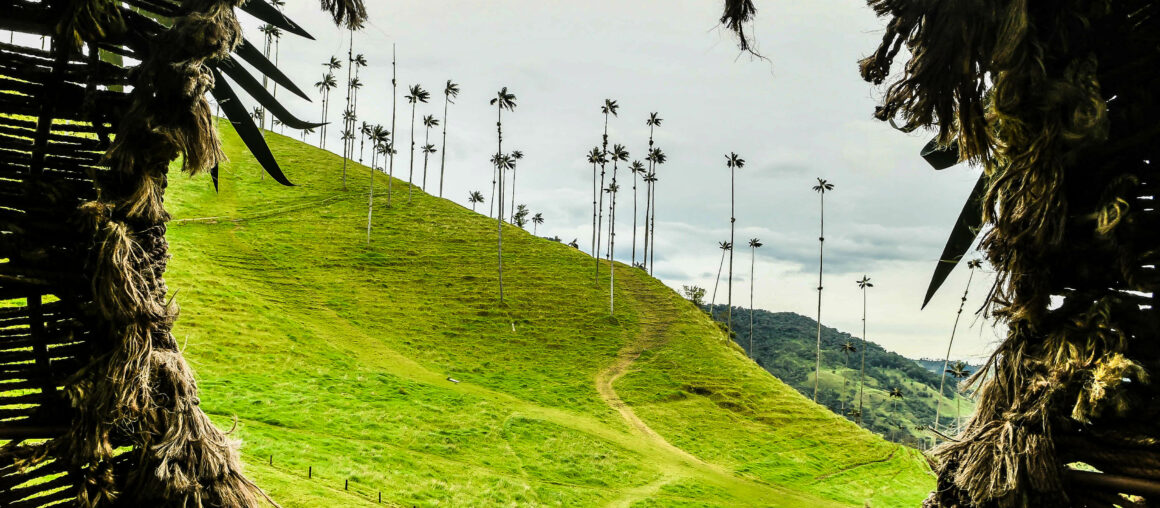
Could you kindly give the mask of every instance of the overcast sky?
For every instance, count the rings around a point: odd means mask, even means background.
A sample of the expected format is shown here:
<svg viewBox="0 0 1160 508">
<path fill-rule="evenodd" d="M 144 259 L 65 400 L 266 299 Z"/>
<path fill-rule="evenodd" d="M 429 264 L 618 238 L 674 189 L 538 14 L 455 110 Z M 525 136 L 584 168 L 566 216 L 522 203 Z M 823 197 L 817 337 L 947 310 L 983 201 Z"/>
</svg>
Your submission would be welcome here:
<svg viewBox="0 0 1160 508">
<path fill-rule="evenodd" d="M 930 134 L 902 134 L 870 116 L 880 92 L 858 78 L 856 61 L 875 48 L 884 24 L 861 1 L 757 1 L 758 17 L 752 31 L 767 62 L 740 54 L 731 35 L 716 26 L 721 7 L 719 0 L 545 2 L 541 0 L 392 2 L 369 0 L 369 26 L 354 36 L 355 52 L 364 54 L 371 65 L 362 71 L 359 120 L 389 125 L 391 116 L 391 44 L 397 45 L 399 64 L 399 155 L 405 166 L 409 129 L 404 87 L 417 82 L 434 95 L 418 113 L 442 115 L 444 82 L 452 78 L 463 91 L 450 110 L 445 197 L 463 203 L 471 189 L 490 194 L 490 156 L 495 150 L 495 111 L 487 102 L 504 85 L 517 96 L 518 108 L 504 117 L 504 148 L 526 153 L 518 168 L 516 199 L 547 219 L 539 233 L 578 240 L 587 252 L 591 235 L 591 170 L 584 153 L 600 142 L 603 99 L 616 99 L 622 108 L 609 125 L 610 143 L 625 144 L 634 159 L 643 159 L 647 149 L 647 114 L 656 110 L 665 121 L 656 132 L 656 144 L 668 154 L 668 163 L 659 169 L 656 274 L 672 288 L 693 283 L 712 290 L 721 254 L 716 242 L 729 239 L 729 175 L 724 154 L 737 151 L 748 163 L 737 175 L 737 245 L 759 237 L 766 245 L 756 253 L 756 307 L 815 316 L 819 197 L 811 188 L 821 176 L 836 185 L 826 196 L 826 267 L 822 323 L 860 335 L 861 295 L 854 281 L 867 273 L 875 284 L 869 295 L 868 339 L 908 356 L 942 357 L 965 282 L 967 270 L 958 268 L 925 311 L 918 310 L 935 261 L 979 170 L 964 165 L 936 173 L 917 155 Z M 289 2 L 286 13 L 318 39 L 314 42 L 286 34 L 281 43 L 280 67 L 305 90 L 323 75 L 323 63 L 333 54 L 345 61 L 347 36 L 318 11 L 317 1 Z M 999 339 L 993 327 L 974 314 L 993 278 L 976 277 L 952 356 L 980 360 Z M 621 171 L 616 258 L 629 262 L 632 224 L 630 173 Z M 739 248 L 735 257 L 734 305 L 748 305 L 750 249 Z M 303 118 L 318 119 L 321 107 L 279 92 L 284 103 Z M 256 21 L 240 13 L 248 38 L 261 45 Z M 342 91 L 335 91 L 331 119 L 341 115 Z M 327 148 L 339 150 L 337 127 Z M 724 302 L 724 281 L 716 300 Z"/>
</svg>

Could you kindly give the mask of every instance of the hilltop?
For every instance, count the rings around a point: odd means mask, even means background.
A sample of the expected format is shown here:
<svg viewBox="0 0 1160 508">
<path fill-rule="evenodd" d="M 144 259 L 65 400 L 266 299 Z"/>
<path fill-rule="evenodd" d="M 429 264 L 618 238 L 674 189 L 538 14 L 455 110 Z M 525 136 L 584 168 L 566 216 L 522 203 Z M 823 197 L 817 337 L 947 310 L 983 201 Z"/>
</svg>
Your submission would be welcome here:
<svg viewBox="0 0 1160 508">
<path fill-rule="evenodd" d="M 930 434 L 916 429 L 933 424 L 935 416 L 940 376 L 925 366 L 868 340 L 866 354 L 866 375 L 863 405 L 863 426 L 879 434 L 914 445 L 931 439 Z M 812 397 L 816 357 L 817 323 L 814 319 L 791 312 L 772 312 L 761 309 L 754 309 L 754 359 L 759 365 L 807 397 Z M 848 410 L 857 404 L 857 389 L 862 345 L 860 337 L 822 325 L 822 374 L 818 401 L 835 413 L 849 417 Z M 954 424 L 956 407 L 961 415 L 968 415 L 973 411 L 974 401 L 954 391 L 955 380 L 947 376 L 939 426 Z M 734 339 L 741 348 L 749 349 L 749 308 L 733 307 Z M 841 345 L 851 342 L 860 351 L 850 354 L 848 366 Z M 714 308 L 714 318 L 723 322 L 726 318 L 726 306 L 717 304 Z M 904 395 L 901 400 L 893 400 L 887 395 L 893 387 L 900 387 Z"/>
<path fill-rule="evenodd" d="M 344 192 L 340 157 L 270 132 L 266 137 L 295 188 L 282 187 L 265 177 L 226 122 L 221 133 L 231 162 L 221 166 L 221 191 L 215 193 L 208 177 L 171 175 L 167 206 L 174 218 L 168 233 L 173 257 L 166 279 L 183 311 L 174 331 L 198 377 L 203 408 L 224 428 L 236 424 L 248 473 L 285 507 L 377 506 L 378 495 L 391 506 L 892 506 L 917 505 L 935 485 L 924 460 L 915 450 L 890 443 L 813 403 L 751 362 L 704 313 L 644 272 L 617 264 L 615 318 L 608 315 L 606 263 L 595 284 L 593 259 L 573 248 L 504 226 L 505 304 L 497 302 L 495 222 L 458 204 L 414 190 L 408 205 L 408 184 L 395 180 L 389 209 L 385 175 L 377 176 L 372 240 L 366 238 L 369 169 L 350 163 Z"/>
</svg>

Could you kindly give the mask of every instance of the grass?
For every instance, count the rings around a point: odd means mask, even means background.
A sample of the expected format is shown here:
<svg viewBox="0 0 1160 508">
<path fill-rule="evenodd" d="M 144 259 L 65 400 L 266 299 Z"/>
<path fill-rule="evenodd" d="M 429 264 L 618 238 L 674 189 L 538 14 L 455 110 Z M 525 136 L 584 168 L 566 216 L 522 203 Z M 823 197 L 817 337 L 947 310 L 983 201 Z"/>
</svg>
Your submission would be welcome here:
<svg viewBox="0 0 1160 508">
<path fill-rule="evenodd" d="M 406 182 L 393 182 L 392 208 L 386 207 L 386 176 L 377 177 L 373 241 L 365 240 L 368 170 L 354 163 L 347 168 L 348 191 L 341 190 L 341 158 L 285 137 L 268 133 L 268 141 L 295 187 L 282 187 L 265 177 L 226 123 L 222 134 L 231 163 L 222 165 L 221 190 L 215 194 L 207 176 L 172 175 L 166 204 L 174 219 L 168 232 L 173 256 L 166 279 L 183 311 L 174 332 L 198 375 L 203 408 L 224 428 L 236 419 L 249 473 L 285 507 L 377 505 L 378 493 L 389 506 L 845 506 L 917 504 L 933 486 L 933 478 L 914 452 L 888 443 L 817 407 L 743 357 L 709 319 L 662 284 L 627 266 L 617 265 L 617 316 L 607 316 L 607 264 L 595 285 L 592 259 L 576 250 L 504 225 L 505 304 L 498 303 L 494 220 L 416 189 L 408 205 Z M 627 421 L 596 389 L 597 378 L 636 346 L 641 354 L 611 386 L 652 434 Z"/>
</svg>

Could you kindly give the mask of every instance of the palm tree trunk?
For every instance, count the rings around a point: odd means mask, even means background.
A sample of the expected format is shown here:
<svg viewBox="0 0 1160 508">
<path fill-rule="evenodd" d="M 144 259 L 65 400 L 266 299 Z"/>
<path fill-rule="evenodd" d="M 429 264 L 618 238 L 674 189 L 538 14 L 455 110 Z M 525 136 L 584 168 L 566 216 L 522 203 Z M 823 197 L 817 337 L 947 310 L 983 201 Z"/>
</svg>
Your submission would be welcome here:
<svg viewBox="0 0 1160 508">
<path fill-rule="evenodd" d="M 717 291 L 719 285 L 720 275 L 724 266 L 725 250 L 722 250 L 722 256 L 721 260 L 719 264 L 719 269 L 717 275 L 711 300 L 710 309 L 710 315 L 711 319 L 714 315 L 715 309 L 715 299 Z"/>
<path fill-rule="evenodd" d="M 325 140 L 325 132 L 327 120 L 328 106 L 329 89 L 324 87 L 323 89 L 322 110 L 322 124 L 319 128 L 320 139 L 319 142 L 319 148 L 324 150 Z"/>
<path fill-rule="evenodd" d="M 729 252 L 729 269 L 727 289 L 727 300 L 728 304 L 727 321 L 727 328 L 732 332 L 731 318 L 732 310 L 731 300 L 732 292 L 732 283 L 734 252 L 735 249 L 731 248 Z M 735 216 L 735 168 L 730 167 L 731 179 L 731 209 L 730 232 L 730 244 L 734 244 Z"/>
<path fill-rule="evenodd" d="M 443 189 L 445 167 L 446 151 L 447 122 L 448 112 L 449 96 L 445 92 L 445 108 L 443 122 L 443 129 L 442 136 L 440 177 L 439 190 L 439 197 L 442 197 Z"/>
<path fill-rule="evenodd" d="M 429 154 L 426 150 L 426 148 L 429 143 L 429 127 L 426 130 L 425 136 L 423 172 L 421 189 L 425 191 L 428 164 Z"/>
<path fill-rule="evenodd" d="M 635 259 L 637 240 L 637 232 L 638 224 L 637 220 L 638 216 L 637 201 L 637 173 L 634 169 L 633 174 L 633 224 L 631 266 L 636 267 Z"/>
<path fill-rule="evenodd" d="M 863 319 L 861 362 L 861 370 L 859 382 L 859 399 L 857 423 L 860 425 L 862 421 L 863 397 L 865 372 L 865 360 L 867 344 L 866 324 L 867 312 L 866 299 L 867 301 L 866 288 L 863 288 Z"/>
<path fill-rule="evenodd" d="M 502 178 L 499 183 L 499 194 L 500 200 L 498 204 L 497 223 L 497 248 L 499 288 L 500 302 L 504 303 L 503 282 L 502 241 L 502 228 L 503 224 L 502 217 L 503 193 Z M 502 154 L 502 101 L 497 103 L 497 154 Z M 502 166 L 497 160 L 496 171 L 502 175 Z"/>
<path fill-rule="evenodd" d="M 598 281 L 599 269 L 599 257 L 600 249 L 599 244 L 602 228 L 603 195 L 606 161 L 600 163 L 600 184 L 598 188 L 599 199 L 597 226 L 597 240 L 596 255 L 594 256 L 595 266 L 594 281 Z M 608 153 L 607 149 L 608 139 L 607 133 L 608 121 L 608 114 L 606 111 L 605 118 L 604 131 L 602 137 L 602 153 L 605 159 L 607 159 Z"/>
<path fill-rule="evenodd" d="M 848 378 L 844 372 L 848 369 L 849 353 L 847 350 L 845 353 L 845 357 L 843 373 L 844 382 L 843 387 L 843 396 L 845 395 L 845 391 L 848 387 Z M 841 407 L 841 411 L 844 416 L 845 413 L 844 402 L 844 398 L 840 397 Z"/>
<path fill-rule="evenodd" d="M 656 236 L 655 229 L 655 220 L 657 204 L 656 201 L 656 194 L 655 187 L 656 183 L 655 180 L 652 184 L 653 188 L 652 195 L 652 213 L 649 254 L 650 258 L 649 265 L 649 274 L 653 276 L 655 268 L 655 240 Z"/>
<path fill-rule="evenodd" d="M 397 139 L 395 130 L 396 124 L 397 86 L 396 74 L 397 70 L 395 48 L 394 43 L 392 46 L 392 111 L 391 130 L 390 134 L 391 138 L 390 146 L 387 154 L 389 158 L 388 191 L 388 196 L 387 207 L 390 208 L 392 203 L 393 183 L 393 167 L 395 139 Z"/>
<path fill-rule="evenodd" d="M 347 83 L 346 106 L 344 113 L 344 125 L 354 122 L 345 120 L 346 112 L 351 110 L 351 90 L 353 59 L 353 29 L 347 31 L 350 33 L 350 44 L 348 47 L 348 76 Z M 347 164 L 351 141 L 344 138 L 343 152 L 342 188 L 345 192 L 347 190 L 346 179 Z M 348 127 L 348 129 L 352 128 L 353 126 Z"/>
<path fill-rule="evenodd" d="M 516 210 L 515 197 L 515 189 L 516 173 L 518 169 L 518 164 L 512 169 L 513 173 L 513 177 L 512 182 L 510 187 L 511 199 L 511 207 L 509 211 L 510 216 L 509 219 L 509 223 L 514 223 L 514 214 Z"/>
<path fill-rule="evenodd" d="M 642 249 L 642 264 L 647 268 L 649 263 L 648 259 L 650 250 L 649 243 L 650 236 L 649 231 L 649 223 L 650 199 L 652 187 L 652 183 L 646 179 L 646 205 L 644 223 L 644 233 Z M 649 157 L 647 158 L 649 166 L 646 175 L 652 178 L 655 167 L 652 156 L 654 142 L 653 138 L 654 130 L 654 126 L 650 123 L 649 128 L 650 132 L 649 136 L 648 153 Z"/>
<path fill-rule="evenodd" d="M 414 154 L 415 148 L 414 133 L 415 113 L 418 100 L 416 99 L 412 104 L 412 111 L 413 109 L 410 137 L 411 135 L 409 168 L 408 191 L 408 205 L 411 201 L 413 184 Z"/>
<path fill-rule="evenodd" d="M 821 310 L 823 283 L 822 285 L 823 262 L 824 232 L 824 191 L 820 196 L 820 225 L 819 248 L 819 266 L 817 314 L 816 362 L 814 392 L 813 393 L 813 401 L 817 402 L 818 391 L 820 378 L 820 365 L 821 351 L 820 344 L 822 327 L 821 322 Z"/>
<path fill-rule="evenodd" d="M 597 212 L 598 210 L 597 195 L 601 190 L 597 187 L 596 172 L 597 163 L 593 162 L 593 179 L 592 224 L 591 232 L 592 236 L 591 249 L 591 255 L 595 258 L 597 258 Z"/>
<path fill-rule="evenodd" d="M 375 174 L 377 171 L 374 167 L 375 154 L 372 153 L 372 166 L 370 172 L 371 177 L 370 182 L 370 189 L 368 201 L 367 241 L 368 246 L 371 241 L 373 206 L 374 192 Z"/>
<path fill-rule="evenodd" d="M 941 413 L 941 402 L 944 395 L 944 386 L 947 368 L 949 363 L 949 357 L 957 328 L 968 294 L 974 271 L 971 270 L 968 278 L 968 282 L 961 299 L 960 306 L 956 315 L 950 338 L 946 355 L 944 359 L 944 364 L 940 378 L 940 385 L 939 394 L 936 404 L 936 418 L 934 423 L 934 427 L 937 432 L 939 425 L 939 420 Z"/>
<path fill-rule="evenodd" d="M 754 297 L 755 275 L 755 247 L 751 247 L 751 275 L 750 284 L 751 288 L 750 295 L 750 310 L 749 349 L 750 358 L 756 358 L 753 349 L 754 345 L 753 341 L 754 333 Z"/>
<path fill-rule="evenodd" d="M 495 194 L 497 182 L 497 176 L 496 176 L 499 171 L 498 165 L 493 166 L 493 176 L 491 194 L 489 201 L 489 217 L 494 217 L 495 209 Z"/>
<path fill-rule="evenodd" d="M 610 309 L 610 316 L 614 314 L 614 291 L 615 269 L 614 264 L 615 214 L 616 192 L 610 192 L 610 214 L 609 253 L 610 281 L 609 289 Z M 612 180 L 612 187 L 615 188 L 616 181 L 614 168 L 614 176 Z"/>
</svg>

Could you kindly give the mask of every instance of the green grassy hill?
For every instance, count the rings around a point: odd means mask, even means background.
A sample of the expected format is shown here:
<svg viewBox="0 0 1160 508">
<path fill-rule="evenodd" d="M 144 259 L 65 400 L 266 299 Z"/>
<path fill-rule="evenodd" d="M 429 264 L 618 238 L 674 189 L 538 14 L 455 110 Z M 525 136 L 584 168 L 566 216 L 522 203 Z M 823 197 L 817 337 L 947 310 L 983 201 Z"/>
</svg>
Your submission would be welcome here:
<svg viewBox="0 0 1160 508">
<path fill-rule="evenodd" d="M 900 442 L 917 445 L 924 440 L 929 444 L 932 439 L 929 433 L 917 429 L 934 423 L 940 378 L 923 364 L 885 349 L 874 342 L 867 342 L 866 361 L 866 375 L 863 405 L 863 425 L 874 432 Z M 818 323 L 812 318 L 789 312 L 771 312 L 755 308 L 754 313 L 753 346 L 756 363 L 809 398 L 813 395 Z M 822 369 L 818 401 L 833 412 L 850 417 L 849 409 L 857 406 L 857 393 L 862 343 L 859 337 L 822 325 Z M 973 412 L 974 402 L 963 394 L 955 392 L 955 380 L 947 376 L 940 416 L 940 428 L 955 424 L 957 414 L 966 416 Z M 749 309 L 733 307 L 734 339 L 742 348 L 749 348 Z M 860 351 L 851 354 L 848 361 L 840 346 L 847 342 L 853 343 Z M 717 304 L 714 308 L 714 318 L 725 322 L 727 306 Z M 888 394 L 893 387 L 900 387 L 903 399 L 891 399 Z"/>
<path fill-rule="evenodd" d="M 166 280 L 183 310 L 174 332 L 199 377 L 203 407 L 224 428 L 236 423 L 249 473 L 285 507 L 377 505 L 379 492 L 388 506 L 914 506 L 935 486 L 924 460 L 915 450 L 889 443 L 812 403 L 755 365 L 699 310 L 659 282 L 621 264 L 616 267 L 616 318 L 608 317 L 608 267 L 603 265 L 596 285 L 592 259 L 570 247 L 504 226 L 506 305 L 497 303 L 495 222 L 454 203 L 415 190 L 409 204 L 407 184 L 395 181 L 392 208 L 387 208 L 386 177 L 377 178 L 373 238 L 368 246 L 365 232 L 369 170 L 353 164 L 347 168 L 347 191 L 342 190 L 342 159 L 285 137 L 269 133 L 270 145 L 296 187 L 285 188 L 265 177 L 226 123 L 222 135 L 232 162 L 222 166 L 221 192 L 215 194 L 208 177 L 171 176 L 167 205 L 174 218 L 168 231 L 173 257 Z"/>
</svg>

